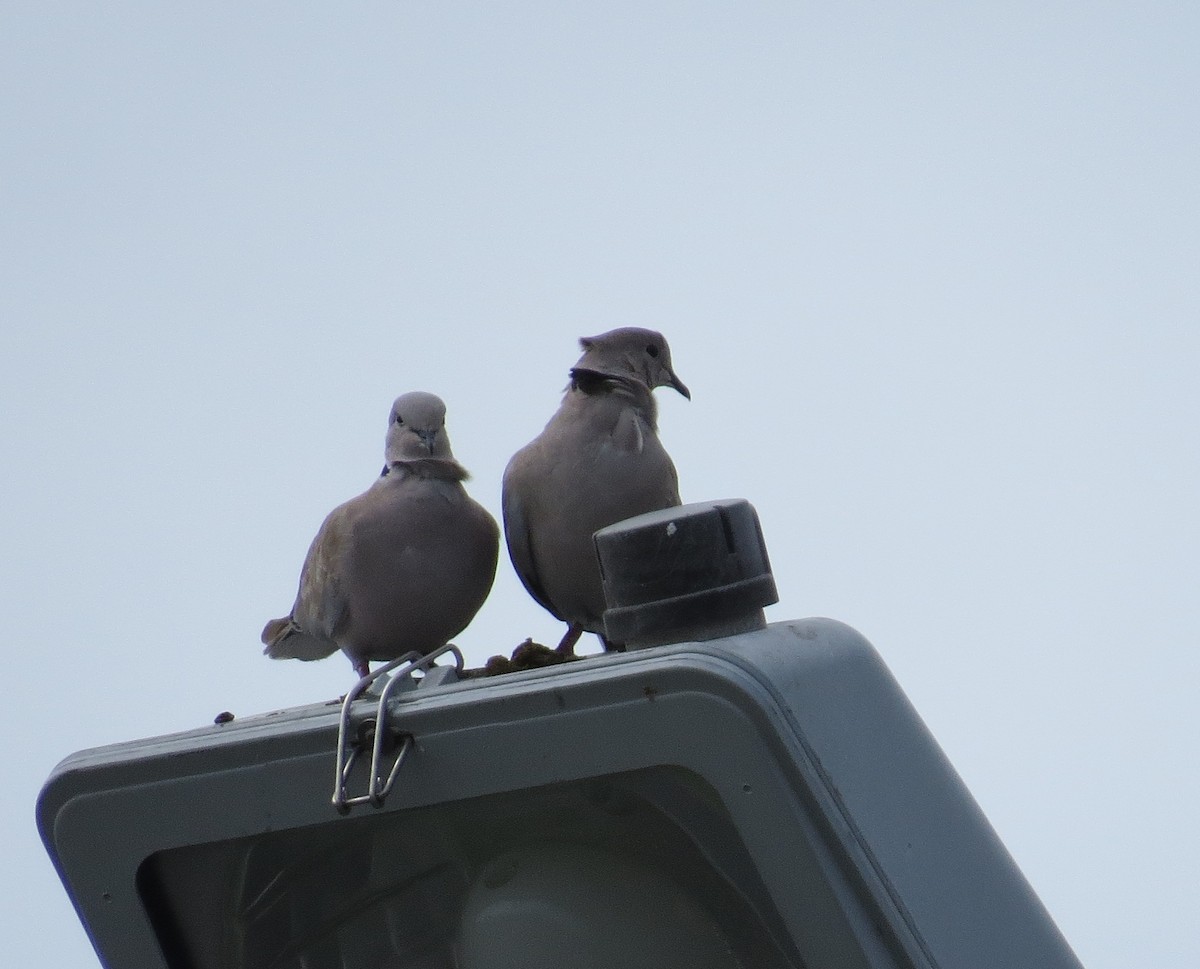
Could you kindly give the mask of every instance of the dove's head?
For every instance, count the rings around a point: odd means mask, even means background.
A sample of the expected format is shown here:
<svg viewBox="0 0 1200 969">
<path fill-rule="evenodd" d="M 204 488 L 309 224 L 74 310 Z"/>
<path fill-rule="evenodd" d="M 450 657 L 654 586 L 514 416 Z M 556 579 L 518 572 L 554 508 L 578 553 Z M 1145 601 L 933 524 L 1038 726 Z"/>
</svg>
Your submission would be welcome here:
<svg viewBox="0 0 1200 969">
<path fill-rule="evenodd" d="M 423 392 L 410 392 L 397 398 L 392 405 L 386 443 L 386 457 L 388 464 L 399 461 L 409 461 L 425 458 L 453 458 L 450 443 L 444 424 L 446 408 L 442 400 L 434 394 Z"/>
<path fill-rule="evenodd" d="M 670 386 L 690 400 L 690 391 L 673 371 L 669 347 L 664 337 L 656 331 L 633 327 L 614 329 L 598 336 L 581 338 L 580 343 L 584 353 L 572 369 L 572 377 L 578 372 L 603 376 L 636 380 L 652 390 L 657 387 Z"/>
</svg>

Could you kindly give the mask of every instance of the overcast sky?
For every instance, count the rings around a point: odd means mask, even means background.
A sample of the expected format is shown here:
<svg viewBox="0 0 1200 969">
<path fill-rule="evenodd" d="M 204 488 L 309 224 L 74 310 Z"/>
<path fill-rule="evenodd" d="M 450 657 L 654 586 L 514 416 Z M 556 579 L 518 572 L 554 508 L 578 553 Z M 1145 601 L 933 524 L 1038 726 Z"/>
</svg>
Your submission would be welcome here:
<svg viewBox="0 0 1200 969">
<path fill-rule="evenodd" d="M 663 330 L 694 401 L 660 390 L 660 425 L 687 500 L 745 496 L 758 507 L 781 595 L 768 619 L 823 615 L 849 622 L 876 645 L 1088 969 L 1200 965 L 1197 742 L 1200 737 L 1200 514 L 1200 7 L 1193 2 L 878 3 L 674 2 L 45 3 L 8 1 L 0 9 L 0 440 L 5 468 L 0 547 L 7 662 L 2 720 L 9 751 L 0 801 L 9 884 L 0 930 L 11 965 L 95 966 L 94 956 L 33 828 L 34 798 L 55 763 L 73 750 L 202 726 L 222 709 L 247 714 L 337 697 L 353 680 L 348 662 L 272 662 L 261 655 L 261 625 L 290 608 L 304 552 L 324 514 L 377 475 L 391 399 L 416 388 L 444 396 L 455 453 L 473 473 L 470 491 L 498 517 L 501 470 L 555 409 L 580 337 L 631 323 Z M 504 558 L 490 601 L 459 641 L 473 664 L 526 638 L 555 643 L 561 627 L 526 596 Z"/>
</svg>

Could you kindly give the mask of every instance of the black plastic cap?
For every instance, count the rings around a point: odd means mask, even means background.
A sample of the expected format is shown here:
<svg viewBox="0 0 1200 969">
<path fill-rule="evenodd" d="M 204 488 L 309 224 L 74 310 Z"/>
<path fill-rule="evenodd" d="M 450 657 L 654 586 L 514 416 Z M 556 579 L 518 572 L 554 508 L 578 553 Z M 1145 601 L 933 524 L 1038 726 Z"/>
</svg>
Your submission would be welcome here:
<svg viewBox="0 0 1200 969">
<path fill-rule="evenodd" d="M 764 627 L 763 607 L 779 601 L 757 515 L 752 505 L 744 499 L 729 499 L 678 506 L 642 515 L 605 527 L 594 534 L 604 586 L 607 608 L 604 616 L 605 636 L 612 643 L 635 648 L 675 642 L 707 640 Z"/>
</svg>

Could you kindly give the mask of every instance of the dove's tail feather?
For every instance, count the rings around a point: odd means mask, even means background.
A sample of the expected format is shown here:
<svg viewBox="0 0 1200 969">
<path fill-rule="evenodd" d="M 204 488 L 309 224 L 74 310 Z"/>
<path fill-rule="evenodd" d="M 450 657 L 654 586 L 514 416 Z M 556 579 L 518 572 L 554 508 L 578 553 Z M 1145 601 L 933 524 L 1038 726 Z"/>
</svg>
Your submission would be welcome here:
<svg viewBox="0 0 1200 969">
<path fill-rule="evenodd" d="M 274 659 L 292 658 L 306 661 L 322 659 L 336 652 L 338 648 L 337 644 L 327 639 L 306 634 L 289 616 L 269 621 L 263 629 L 261 638 L 266 647 L 264 653 Z"/>
</svg>

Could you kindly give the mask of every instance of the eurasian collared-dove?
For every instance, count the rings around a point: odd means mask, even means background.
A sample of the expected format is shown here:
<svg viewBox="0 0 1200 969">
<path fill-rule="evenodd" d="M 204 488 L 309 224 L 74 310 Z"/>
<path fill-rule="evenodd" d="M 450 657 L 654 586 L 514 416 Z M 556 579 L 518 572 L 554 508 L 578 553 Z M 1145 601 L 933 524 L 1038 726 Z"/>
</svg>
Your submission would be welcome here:
<svg viewBox="0 0 1200 969">
<path fill-rule="evenodd" d="M 311 544 L 301 574 L 298 595 L 289 616 L 267 622 L 261 637 L 271 658 L 321 659 L 341 648 L 360 676 L 368 674 L 370 660 L 390 660 L 413 650 L 424 654 L 445 644 L 468 625 L 490 592 L 497 562 L 499 530 L 492 516 L 468 495 L 463 485 L 468 472 L 454 459 L 444 424 L 445 404 L 433 394 L 413 391 L 398 398 L 392 406 L 386 442 L 386 462 L 381 475 L 368 490 L 331 511 Z"/>
<path fill-rule="evenodd" d="M 689 391 L 672 369 L 669 348 L 661 333 L 639 328 L 622 328 L 580 341 L 584 354 L 570 371 L 570 381 L 560 407 L 540 435 L 513 456 L 504 473 L 502 505 L 507 545 L 515 570 L 533 599 L 569 626 L 557 650 L 572 656 L 574 645 L 584 630 L 603 635 L 604 593 L 592 537 L 595 530 L 636 515 L 680 504 L 676 471 L 657 435 L 654 388 L 669 385 L 690 400 Z M 620 646 L 604 642 L 607 649 Z"/>
</svg>

